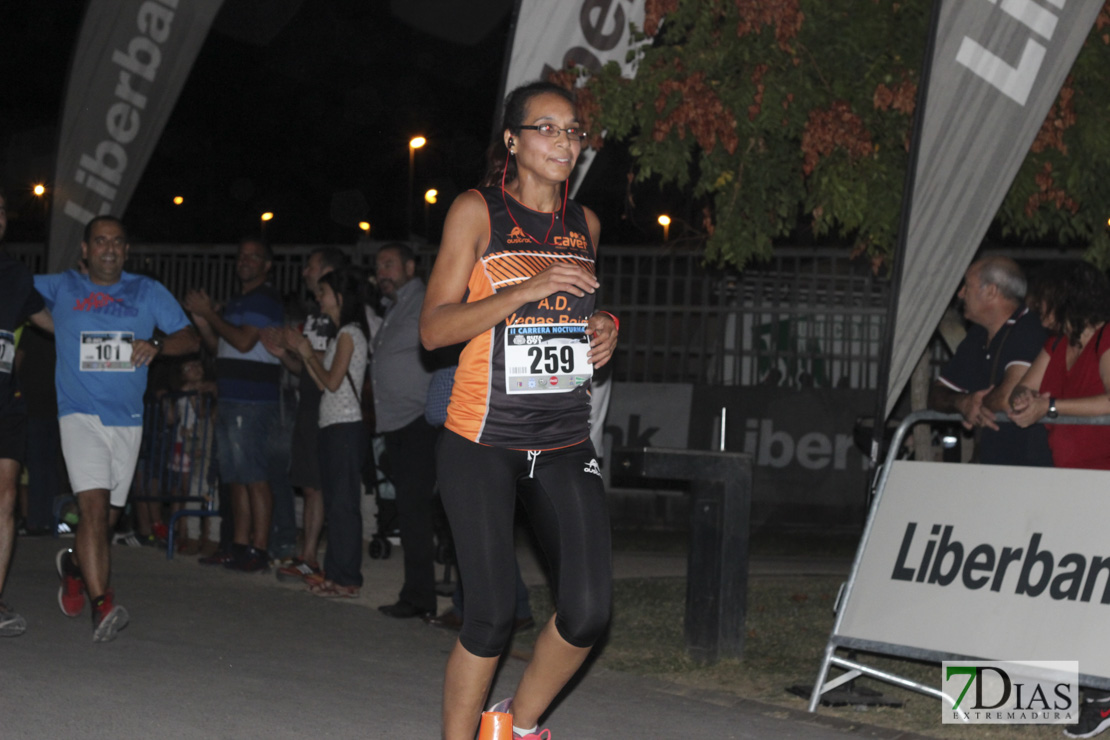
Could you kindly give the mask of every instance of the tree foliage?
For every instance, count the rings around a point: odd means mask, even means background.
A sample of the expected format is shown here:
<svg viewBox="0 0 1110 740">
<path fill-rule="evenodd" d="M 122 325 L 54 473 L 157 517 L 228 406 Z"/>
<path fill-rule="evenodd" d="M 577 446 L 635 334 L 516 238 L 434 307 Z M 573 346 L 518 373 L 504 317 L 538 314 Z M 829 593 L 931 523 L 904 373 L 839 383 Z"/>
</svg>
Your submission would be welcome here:
<svg viewBox="0 0 1110 740">
<path fill-rule="evenodd" d="M 626 80 L 614 63 L 589 78 L 579 96 L 580 113 L 590 129 L 627 142 L 636 164 L 636 178 L 674 185 L 694 199 L 702 214 L 700 230 L 709 260 L 742 268 L 749 260 L 769 257 L 775 240 L 803 231 L 848 244 L 880 263 L 894 249 L 915 104 L 931 3 L 922 0 L 649 0 L 643 29 L 634 29 L 640 40 L 637 76 Z M 1106 218 L 1110 213 L 1110 139 L 1102 130 L 1110 115 L 1110 12 L 1105 7 L 996 218 L 1004 235 L 1028 241 L 1090 244 L 1094 258 L 1110 265 Z M 590 144 L 602 146 L 599 133 Z"/>
</svg>

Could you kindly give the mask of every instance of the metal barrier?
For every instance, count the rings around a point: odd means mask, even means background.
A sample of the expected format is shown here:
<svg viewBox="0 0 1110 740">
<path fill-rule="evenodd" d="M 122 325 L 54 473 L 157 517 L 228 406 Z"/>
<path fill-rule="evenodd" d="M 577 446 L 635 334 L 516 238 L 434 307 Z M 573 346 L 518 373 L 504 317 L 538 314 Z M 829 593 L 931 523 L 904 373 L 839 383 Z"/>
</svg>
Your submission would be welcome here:
<svg viewBox="0 0 1110 740">
<path fill-rule="evenodd" d="M 218 412 L 214 396 L 194 392 L 172 392 L 145 404 L 141 447 L 129 500 L 186 505 L 172 513 L 168 524 L 167 559 L 173 558 L 177 522 L 187 516 L 206 517 L 217 516 L 218 483 L 215 464 L 215 417 Z"/>
<path fill-rule="evenodd" d="M 847 582 L 843 585 L 836 603 L 836 616 L 808 704 L 808 711 L 815 712 L 823 695 L 863 675 L 919 692 L 952 704 L 953 700 L 941 691 L 887 671 L 880 670 L 851 659 L 836 656 L 837 649 L 862 649 L 907 658 L 938 661 L 970 659 L 969 656 L 906 648 L 884 644 L 856 644 L 852 639 L 842 637 L 841 628 L 845 612 L 844 608 L 852 594 L 860 569 L 865 549 L 872 535 L 874 522 L 888 482 L 893 463 L 899 458 L 906 436 L 911 428 L 920 423 L 940 422 L 957 423 L 962 421 L 962 416 L 931 411 L 920 411 L 908 415 L 897 428 L 890 442 L 884 461 L 875 472 L 870 512 L 862 534 Z M 1065 425 L 1110 425 L 1110 416 L 1086 417 L 1061 416 L 1050 423 Z M 826 680 L 831 666 L 843 669 L 844 673 L 831 680 Z M 1004 413 L 998 413 L 995 420 L 1000 423 L 1012 423 Z M 935 465 L 955 464 L 939 462 Z"/>
</svg>

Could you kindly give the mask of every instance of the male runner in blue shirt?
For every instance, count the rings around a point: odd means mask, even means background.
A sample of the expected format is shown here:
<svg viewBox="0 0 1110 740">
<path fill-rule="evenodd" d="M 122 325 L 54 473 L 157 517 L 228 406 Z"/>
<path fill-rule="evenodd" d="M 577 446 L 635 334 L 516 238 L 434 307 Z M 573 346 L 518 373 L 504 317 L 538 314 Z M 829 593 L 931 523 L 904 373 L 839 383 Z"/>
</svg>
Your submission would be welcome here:
<svg viewBox="0 0 1110 740">
<path fill-rule="evenodd" d="M 110 642 L 129 620 L 127 610 L 114 604 L 112 590 L 108 587 L 110 567 L 109 532 L 125 505 L 139 452 L 148 364 L 160 353 L 169 355 L 193 353 L 199 349 L 199 338 L 176 299 L 156 280 L 122 271 L 130 246 L 123 222 L 112 216 L 97 216 L 85 228 L 81 254 L 88 266 L 87 276 L 74 270 L 35 277 L 35 285 L 53 314 L 57 352 L 56 381 L 62 449 L 80 513 L 74 550 L 60 550 L 56 562 L 62 582 L 58 601 L 65 615 L 75 618 L 83 609 L 86 592 L 93 606 L 94 641 Z M 167 335 L 162 340 L 154 336 L 155 328 Z"/>
</svg>

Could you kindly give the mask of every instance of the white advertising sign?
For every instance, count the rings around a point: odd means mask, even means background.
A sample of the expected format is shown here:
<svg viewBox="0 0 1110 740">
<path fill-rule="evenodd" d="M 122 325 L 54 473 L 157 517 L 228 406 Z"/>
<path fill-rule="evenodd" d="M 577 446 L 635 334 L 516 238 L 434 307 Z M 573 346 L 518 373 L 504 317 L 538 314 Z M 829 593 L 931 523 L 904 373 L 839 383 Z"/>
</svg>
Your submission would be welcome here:
<svg viewBox="0 0 1110 740">
<path fill-rule="evenodd" d="M 928 463 L 897 461 L 892 464 L 858 567 L 833 640 L 840 644 L 878 643 L 899 647 L 888 652 L 923 656 L 963 656 L 1002 660 L 1078 660 L 1080 675 L 1110 686 L 1110 642 L 1100 638 L 1110 617 L 1110 548 L 1104 531 L 1091 518 L 1106 505 L 1110 474 L 1102 471 Z"/>
</svg>

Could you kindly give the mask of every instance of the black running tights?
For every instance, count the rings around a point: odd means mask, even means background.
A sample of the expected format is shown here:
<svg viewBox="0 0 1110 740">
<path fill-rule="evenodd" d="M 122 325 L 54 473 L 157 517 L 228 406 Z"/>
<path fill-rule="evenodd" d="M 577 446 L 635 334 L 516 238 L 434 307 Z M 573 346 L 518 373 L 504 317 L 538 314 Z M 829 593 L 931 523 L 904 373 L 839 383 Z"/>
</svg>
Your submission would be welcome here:
<svg viewBox="0 0 1110 740">
<path fill-rule="evenodd" d="M 464 648 L 478 657 L 498 657 L 509 641 L 515 614 L 514 506 L 518 493 L 553 573 L 557 617 L 555 626 L 564 640 L 577 647 L 591 647 L 602 634 L 609 620 L 612 592 L 610 527 L 606 498 L 592 445 L 588 439 L 568 448 L 537 452 L 490 447 L 475 443 L 444 429 L 437 449 L 437 469 L 440 492 L 451 525 L 466 599 L 460 640 Z"/>
</svg>

